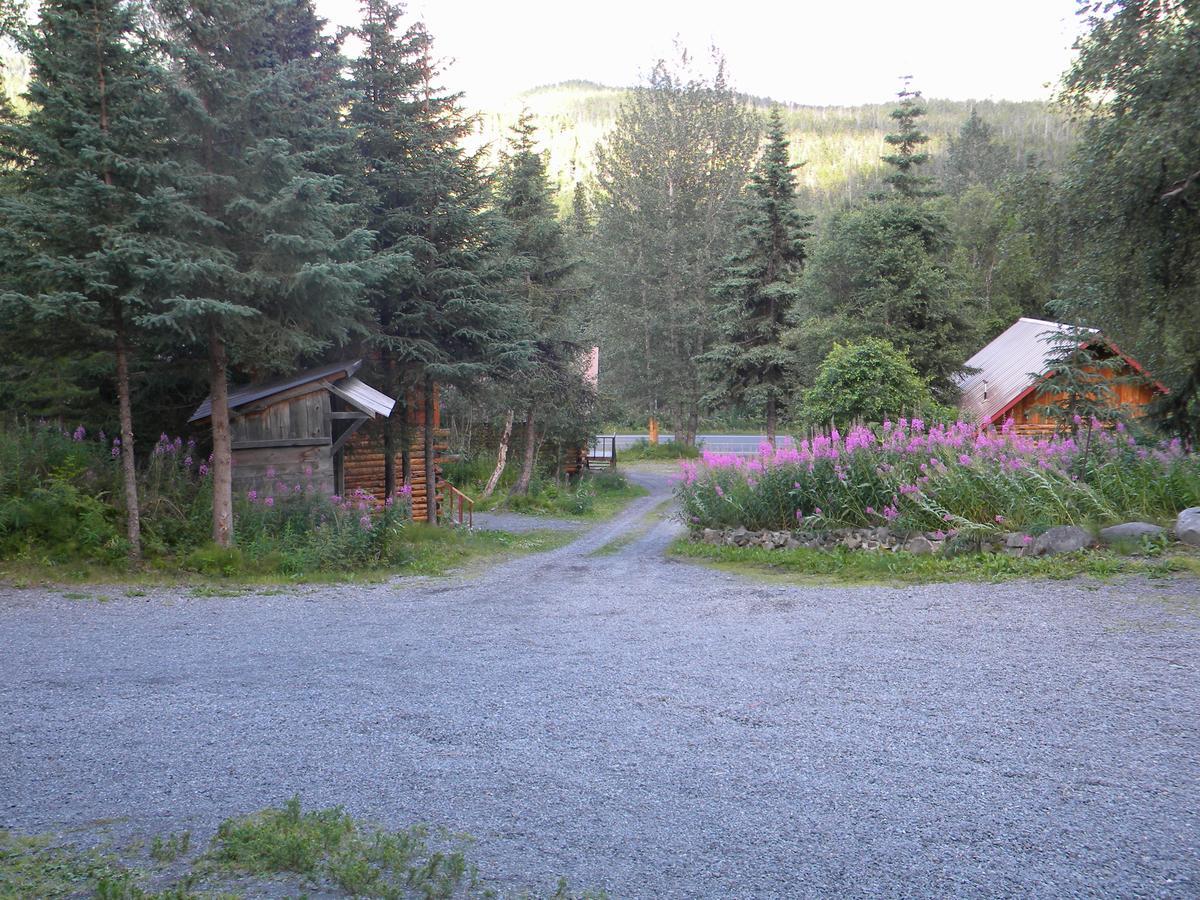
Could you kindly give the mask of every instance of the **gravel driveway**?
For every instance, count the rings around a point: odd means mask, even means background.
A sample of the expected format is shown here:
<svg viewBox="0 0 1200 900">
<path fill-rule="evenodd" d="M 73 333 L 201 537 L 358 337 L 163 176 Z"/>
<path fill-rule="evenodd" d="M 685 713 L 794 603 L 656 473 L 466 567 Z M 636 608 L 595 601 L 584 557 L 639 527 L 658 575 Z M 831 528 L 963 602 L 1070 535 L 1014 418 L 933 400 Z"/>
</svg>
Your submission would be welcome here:
<svg viewBox="0 0 1200 900">
<path fill-rule="evenodd" d="M 352 812 L 399 825 L 425 819 L 476 835 L 480 870 L 509 886 L 544 889 L 560 875 L 619 897 L 870 895 L 1200 896 L 1200 584 L 1187 580 L 852 588 L 767 586 L 662 557 L 676 526 L 661 522 L 613 555 L 587 555 L 642 521 L 670 490 L 661 475 L 642 475 L 654 492 L 567 548 L 501 565 L 480 577 L 319 588 L 228 598 L 197 598 L 181 593 L 85 602 L 42 590 L 0 590 L 0 825 L 30 831 L 121 816 L 144 834 L 214 826 L 221 818 L 301 794 L 307 805 L 343 804 Z"/>
</svg>

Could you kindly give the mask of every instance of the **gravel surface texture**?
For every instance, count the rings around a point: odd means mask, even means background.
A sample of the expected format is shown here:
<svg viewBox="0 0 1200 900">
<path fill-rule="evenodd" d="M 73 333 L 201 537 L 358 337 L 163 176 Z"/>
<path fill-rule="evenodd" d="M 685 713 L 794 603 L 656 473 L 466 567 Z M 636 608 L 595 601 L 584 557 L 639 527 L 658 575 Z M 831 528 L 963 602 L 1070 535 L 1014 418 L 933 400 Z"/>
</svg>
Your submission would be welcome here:
<svg viewBox="0 0 1200 900">
<path fill-rule="evenodd" d="M 496 566 L 480 577 L 308 588 L 282 593 L 205 599 L 165 590 L 134 598 L 106 588 L 110 602 L 65 599 L 62 591 L 0 589 L 0 825 L 30 832 L 118 817 L 143 834 L 214 827 L 222 818 L 301 794 L 307 805 L 343 804 L 352 812 L 398 826 L 424 819 L 472 834 L 481 871 L 507 887 L 545 890 L 562 874 L 576 887 L 606 888 L 614 897 L 977 896 L 1200 896 L 1200 585 L 1190 580 L 936 585 L 917 587 L 788 587 L 766 585 L 663 557 L 678 527 L 662 521 L 613 555 L 587 555 L 643 521 L 670 491 L 663 475 L 638 476 L 653 492 L 566 548 Z"/>
<path fill-rule="evenodd" d="M 474 513 L 473 521 L 475 529 L 498 530 L 520 533 L 538 530 L 558 531 L 578 531 L 586 527 L 586 523 L 581 521 L 550 517 L 536 516 L 510 512 L 499 511 Z"/>
</svg>

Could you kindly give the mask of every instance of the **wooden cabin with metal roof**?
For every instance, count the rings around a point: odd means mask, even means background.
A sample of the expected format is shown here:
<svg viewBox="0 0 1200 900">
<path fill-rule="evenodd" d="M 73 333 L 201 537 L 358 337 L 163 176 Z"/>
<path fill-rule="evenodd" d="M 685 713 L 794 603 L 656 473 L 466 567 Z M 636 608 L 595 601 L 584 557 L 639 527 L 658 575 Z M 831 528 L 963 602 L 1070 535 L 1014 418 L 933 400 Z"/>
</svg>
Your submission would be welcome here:
<svg viewBox="0 0 1200 900">
<path fill-rule="evenodd" d="M 233 463 L 232 477 L 236 493 L 261 490 L 278 480 L 290 486 L 311 484 L 326 495 L 343 495 L 359 490 L 384 503 L 386 467 L 381 438 L 383 421 L 392 416 L 397 401 L 354 377 L 363 364 L 360 359 L 310 369 L 284 378 L 231 387 L 229 400 Z M 397 487 L 406 482 L 410 488 L 413 517 L 422 521 L 429 517 L 428 482 L 437 489 L 454 490 L 442 484 L 437 456 L 431 467 L 425 464 L 423 405 L 409 397 L 403 427 L 396 430 L 406 434 L 409 447 L 397 450 L 394 459 Z M 435 384 L 433 423 L 435 455 L 446 450 L 446 433 L 439 428 L 438 398 Z M 211 398 L 207 398 L 189 419 L 190 424 L 205 424 L 211 416 Z"/>
<path fill-rule="evenodd" d="M 1018 433 L 1038 433 L 1052 431 L 1057 427 L 1040 409 L 1061 399 L 1038 390 L 1050 374 L 1056 348 L 1056 337 L 1070 334 L 1074 329 L 1062 323 L 1022 317 L 968 360 L 965 365 L 967 373 L 959 381 L 961 392 L 960 408 L 964 421 L 975 421 L 982 427 L 1002 425 L 1010 417 Z M 1159 394 L 1166 392 L 1166 388 L 1150 378 L 1137 361 L 1122 352 L 1094 329 L 1085 329 L 1087 340 L 1099 359 L 1120 358 L 1120 365 L 1097 372 L 1097 376 L 1112 380 L 1113 405 L 1119 406 L 1129 418 L 1139 418 Z"/>
</svg>

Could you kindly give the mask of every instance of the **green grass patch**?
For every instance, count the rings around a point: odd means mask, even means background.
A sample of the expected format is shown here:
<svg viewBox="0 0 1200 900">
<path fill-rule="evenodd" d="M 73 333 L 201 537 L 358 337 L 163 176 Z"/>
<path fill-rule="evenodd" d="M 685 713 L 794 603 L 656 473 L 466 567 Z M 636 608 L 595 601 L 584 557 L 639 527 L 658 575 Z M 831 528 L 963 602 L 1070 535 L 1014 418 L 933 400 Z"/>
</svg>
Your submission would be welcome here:
<svg viewBox="0 0 1200 900">
<path fill-rule="evenodd" d="M 471 531 L 418 524 L 410 528 L 409 558 L 404 565 L 395 570 L 398 574 L 439 575 L 470 563 L 514 557 L 556 549 L 574 540 L 578 535 L 574 533 L 542 529 L 521 533 L 485 530 Z"/>
<path fill-rule="evenodd" d="M 646 489 L 630 481 L 618 470 L 600 472 L 584 475 L 572 484 L 561 484 L 552 481 L 532 483 L 528 494 L 514 495 L 498 492 L 485 501 L 477 502 L 476 509 L 481 511 L 494 509 L 531 515 L 597 521 L 611 518 L 631 501 L 648 493 Z"/>
<path fill-rule="evenodd" d="M 0 829 L 0 898 L 16 900 L 27 898 L 65 898 L 93 889 L 101 879 L 112 876 L 116 871 L 112 863 L 96 853 L 81 853 L 51 845 L 50 838 L 43 836 L 22 836 Z"/>
<path fill-rule="evenodd" d="M 306 896 L 309 891 L 325 896 L 376 898 L 383 900 L 494 897 L 502 894 L 498 887 L 483 885 L 477 867 L 467 857 L 472 838 L 419 824 L 395 830 L 356 819 L 339 807 L 305 811 L 298 796 L 281 805 L 224 821 L 206 846 L 196 847 L 190 832 L 155 837 L 148 847 L 139 839 L 118 850 L 107 843 L 89 849 L 46 835 L 25 837 L 0 829 L 0 899 L 91 897 L 100 900 L 179 900 L 269 896 Z M 561 879 L 555 888 L 533 895 L 563 900 L 604 897 L 597 893 L 573 893 Z"/>
<path fill-rule="evenodd" d="M 430 526 L 424 522 L 406 524 L 389 560 L 360 570 L 342 569 L 282 570 L 262 567 L 253 558 L 243 557 L 244 564 L 222 566 L 209 574 L 163 565 L 134 572 L 119 566 L 91 565 L 59 565 L 47 562 L 9 561 L 0 564 L 0 579 L 18 588 L 72 584 L 95 586 L 104 584 L 144 586 L 125 589 L 125 597 L 139 597 L 148 594 L 142 587 L 190 587 L 191 596 L 202 598 L 230 598 L 244 595 L 251 586 L 269 588 L 284 585 L 358 582 L 375 583 L 400 575 L 440 575 L 467 564 L 503 559 L 555 549 L 575 539 L 578 534 L 544 529 L 520 533 Z M 65 591 L 62 596 L 69 600 L 106 602 L 112 597 L 79 591 Z"/>
<path fill-rule="evenodd" d="M 636 442 L 629 447 L 618 451 L 618 462 L 655 461 L 668 461 L 684 459 L 698 459 L 701 452 L 700 448 L 673 441 L 661 442 L 657 444 L 651 444 L 645 439 Z"/>
<path fill-rule="evenodd" d="M 1050 557 L 1013 557 L 997 554 L 966 554 L 951 556 L 919 556 L 903 552 L 875 553 L 838 548 L 831 551 L 802 548 L 787 550 L 769 550 L 759 547 L 735 547 L 711 545 L 680 538 L 669 549 L 673 556 L 702 561 L 727 571 L 766 579 L 811 583 L 894 584 L 963 581 L 995 582 L 1016 579 L 1069 579 L 1083 576 L 1104 579 L 1120 575 L 1144 575 L 1155 578 L 1183 574 L 1200 575 L 1200 558 L 1183 552 L 1152 559 L 1129 559 L 1105 552 L 1089 552 Z"/>
</svg>

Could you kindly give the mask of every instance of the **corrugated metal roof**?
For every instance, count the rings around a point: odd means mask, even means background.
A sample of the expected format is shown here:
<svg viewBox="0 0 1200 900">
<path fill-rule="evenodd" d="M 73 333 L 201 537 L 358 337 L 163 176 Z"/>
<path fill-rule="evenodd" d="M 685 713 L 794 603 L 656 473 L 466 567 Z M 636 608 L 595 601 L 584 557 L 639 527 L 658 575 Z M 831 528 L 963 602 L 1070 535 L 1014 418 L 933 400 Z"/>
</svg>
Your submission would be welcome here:
<svg viewBox="0 0 1200 900">
<path fill-rule="evenodd" d="M 1066 334 L 1072 330 L 1070 325 L 1031 318 L 1021 318 L 967 361 L 964 367 L 978 371 L 961 379 L 959 385 L 962 392 L 960 407 L 965 417 L 984 425 L 995 423 L 995 419 L 1045 374 L 1057 345 L 1049 337 L 1053 334 Z M 1094 334 L 1095 329 L 1084 329 Z"/>
<path fill-rule="evenodd" d="M 307 384 L 324 380 L 331 380 L 335 382 L 353 375 L 362 365 L 362 360 L 351 360 L 332 364 L 308 370 L 289 377 L 253 383 L 231 389 L 229 395 L 229 408 L 232 410 L 264 398 L 272 396 Z M 203 401 L 189 419 L 189 423 L 208 418 L 211 414 L 211 396 Z"/>
<path fill-rule="evenodd" d="M 353 403 L 365 412 L 372 413 L 385 417 L 390 416 L 396 401 L 354 377 L 350 377 L 336 383 L 336 387 L 345 394 L 348 401 Z"/>
</svg>

